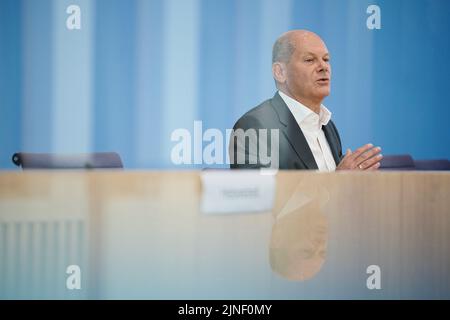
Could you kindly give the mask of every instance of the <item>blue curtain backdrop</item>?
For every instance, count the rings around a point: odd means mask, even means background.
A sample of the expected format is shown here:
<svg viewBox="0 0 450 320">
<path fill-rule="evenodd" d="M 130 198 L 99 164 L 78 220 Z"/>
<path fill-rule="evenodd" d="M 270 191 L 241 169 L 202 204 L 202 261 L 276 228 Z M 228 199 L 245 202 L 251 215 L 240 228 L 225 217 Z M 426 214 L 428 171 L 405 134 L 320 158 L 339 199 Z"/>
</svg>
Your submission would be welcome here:
<svg viewBox="0 0 450 320">
<path fill-rule="evenodd" d="M 305 28 L 316 32 L 325 40 L 331 53 L 333 70 L 332 93 L 323 103 L 333 112 L 333 117 L 340 131 L 344 148 L 354 148 L 368 142 L 382 146 L 384 154 L 408 153 L 417 158 L 450 158 L 450 106 L 446 95 L 450 90 L 450 0 L 391 0 L 387 1 L 345 0 L 110 0 L 0 0 L 0 168 L 12 169 L 11 154 L 20 150 L 34 152 L 82 152 L 115 150 L 120 153 L 127 168 L 181 168 L 172 164 L 169 153 L 176 143 L 170 140 L 171 132 L 179 127 L 193 130 L 194 120 L 203 120 L 203 129 L 217 128 L 225 132 L 243 113 L 274 94 L 275 89 L 271 73 L 271 47 L 278 35 L 290 29 Z M 66 25 L 66 9 L 71 3 L 81 7 L 81 30 L 67 30 Z M 366 26 L 367 8 L 371 3 L 381 7 L 381 30 L 369 30 Z"/>
</svg>

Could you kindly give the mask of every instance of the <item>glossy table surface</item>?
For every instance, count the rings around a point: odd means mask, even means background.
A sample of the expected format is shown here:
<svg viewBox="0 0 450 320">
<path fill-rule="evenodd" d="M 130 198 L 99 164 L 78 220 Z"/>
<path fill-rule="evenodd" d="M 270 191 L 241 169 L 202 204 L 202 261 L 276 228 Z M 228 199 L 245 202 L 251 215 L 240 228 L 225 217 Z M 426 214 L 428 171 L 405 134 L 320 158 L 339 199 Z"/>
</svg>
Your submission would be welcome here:
<svg viewBox="0 0 450 320">
<path fill-rule="evenodd" d="M 95 172 L 45 171 L 0 172 L 0 298 L 123 299 L 351 299 L 450 298 L 450 172 L 432 172 L 329 173 L 281 171 L 276 176 L 276 197 L 274 208 L 270 212 L 209 215 L 200 212 L 202 189 L 200 171 L 101 171 Z M 79 266 L 81 273 L 81 290 L 69 290 L 67 284 L 69 265 Z M 380 288 L 369 289 L 377 282 Z"/>
</svg>

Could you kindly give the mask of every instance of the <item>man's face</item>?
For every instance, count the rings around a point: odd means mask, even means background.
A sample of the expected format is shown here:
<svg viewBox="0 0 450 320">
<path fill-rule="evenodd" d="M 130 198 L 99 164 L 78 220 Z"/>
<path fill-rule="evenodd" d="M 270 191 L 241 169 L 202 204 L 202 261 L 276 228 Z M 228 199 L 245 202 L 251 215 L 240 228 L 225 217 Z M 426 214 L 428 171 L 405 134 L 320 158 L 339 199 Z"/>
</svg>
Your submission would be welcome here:
<svg viewBox="0 0 450 320">
<path fill-rule="evenodd" d="M 321 102 L 330 92 L 331 70 L 329 53 L 323 41 L 317 36 L 312 34 L 293 36 L 293 40 L 296 48 L 289 61 L 286 65 L 286 80 L 285 84 L 291 95 L 298 100 L 309 102 Z"/>
</svg>

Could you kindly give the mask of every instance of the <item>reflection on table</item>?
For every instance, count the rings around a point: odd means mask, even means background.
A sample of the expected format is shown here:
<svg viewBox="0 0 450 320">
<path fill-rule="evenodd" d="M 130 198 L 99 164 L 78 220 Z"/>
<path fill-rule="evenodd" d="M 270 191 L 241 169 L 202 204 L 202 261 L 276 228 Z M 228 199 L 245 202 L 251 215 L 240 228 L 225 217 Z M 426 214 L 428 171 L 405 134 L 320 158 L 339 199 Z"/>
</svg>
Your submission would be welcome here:
<svg viewBox="0 0 450 320">
<path fill-rule="evenodd" d="M 0 174 L 0 298 L 46 298 L 79 299 L 135 298 L 156 299 L 279 299 L 342 298 L 394 299 L 401 298 L 450 298 L 450 174 L 435 172 L 326 173 L 304 172 L 279 172 L 277 176 L 276 202 L 272 212 L 207 215 L 200 212 L 201 186 L 199 172 L 4 172 Z M 81 290 L 68 290 L 66 268 L 75 264 L 81 269 Z M 381 290 L 369 290 L 367 286 L 367 268 L 373 264 L 381 269 Z"/>
</svg>

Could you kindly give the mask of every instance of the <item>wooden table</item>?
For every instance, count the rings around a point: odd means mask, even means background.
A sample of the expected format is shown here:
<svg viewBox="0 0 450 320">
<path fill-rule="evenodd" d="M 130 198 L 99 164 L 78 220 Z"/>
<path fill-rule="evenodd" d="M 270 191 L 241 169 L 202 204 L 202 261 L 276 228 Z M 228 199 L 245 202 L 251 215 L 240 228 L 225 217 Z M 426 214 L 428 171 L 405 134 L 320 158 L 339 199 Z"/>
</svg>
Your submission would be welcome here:
<svg viewBox="0 0 450 320">
<path fill-rule="evenodd" d="M 276 201 L 272 212 L 207 215 L 200 212 L 201 188 L 200 171 L 134 171 L 112 172 L 29 171 L 31 172 L 0 172 L 0 298 L 63 298 L 68 299 L 91 298 L 198 299 L 313 299 L 348 298 L 357 299 L 450 298 L 450 173 L 436 172 L 318 173 L 301 171 L 280 171 L 276 177 Z M 68 265 L 78 265 L 81 270 L 81 290 L 69 290 L 66 285 Z M 367 269 L 376 271 L 381 289 L 368 289 L 377 283 Z"/>
</svg>

